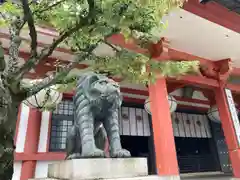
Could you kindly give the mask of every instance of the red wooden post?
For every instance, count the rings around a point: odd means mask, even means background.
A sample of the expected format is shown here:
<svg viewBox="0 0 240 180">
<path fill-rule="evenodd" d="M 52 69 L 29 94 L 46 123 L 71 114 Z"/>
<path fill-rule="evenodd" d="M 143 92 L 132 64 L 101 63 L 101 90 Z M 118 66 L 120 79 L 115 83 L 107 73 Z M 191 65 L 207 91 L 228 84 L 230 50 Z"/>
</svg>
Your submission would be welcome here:
<svg viewBox="0 0 240 180">
<path fill-rule="evenodd" d="M 222 83 L 220 83 L 220 87 L 216 89 L 215 93 L 215 97 L 219 112 L 223 130 L 224 131 L 225 139 L 227 144 L 231 162 L 232 164 L 233 171 L 234 177 L 239 178 L 240 178 L 240 151 L 234 126 L 229 108 L 225 91 L 225 89 Z"/>
<path fill-rule="evenodd" d="M 175 144 L 171 117 L 169 108 L 167 88 L 165 79 L 161 78 L 156 81 L 156 83 L 149 86 L 150 105 L 152 116 L 152 123 L 154 139 L 156 158 L 157 173 L 161 176 L 179 176 L 178 164 L 177 160 Z"/>
</svg>

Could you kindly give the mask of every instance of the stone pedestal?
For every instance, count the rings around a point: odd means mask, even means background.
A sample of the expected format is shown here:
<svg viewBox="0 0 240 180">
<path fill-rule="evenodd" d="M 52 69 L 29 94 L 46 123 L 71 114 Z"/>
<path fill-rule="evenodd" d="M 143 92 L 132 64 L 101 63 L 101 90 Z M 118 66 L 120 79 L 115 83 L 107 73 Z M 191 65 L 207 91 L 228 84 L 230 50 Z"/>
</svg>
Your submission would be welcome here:
<svg viewBox="0 0 240 180">
<path fill-rule="evenodd" d="M 119 178 L 115 179 L 117 178 L 111 179 L 113 178 L 109 179 L 106 179 L 107 180 L 180 180 L 179 176 L 164 177 L 164 176 L 161 177 L 156 175 L 153 175 L 149 176 L 142 176 L 138 177 L 126 178 Z M 31 179 L 34 180 L 66 180 L 64 179 L 47 178 L 39 178 L 37 179 Z M 101 180 L 105 180 L 105 179 L 101 179 Z M 98 180 L 100 179 L 95 179 Z M 231 180 L 233 180 L 232 178 Z"/>
<path fill-rule="evenodd" d="M 58 163 L 49 165 L 48 172 L 48 177 L 53 178 L 65 179 L 72 180 L 101 179 L 112 178 L 131 177 L 142 176 L 146 176 L 148 173 L 147 160 L 144 158 L 138 158 L 116 159 L 111 159 L 107 158 L 105 159 L 79 159 L 63 161 Z"/>
<path fill-rule="evenodd" d="M 136 158 L 114 159 L 107 158 L 105 159 L 79 159 L 63 161 L 53 164 L 49 165 L 48 170 L 48 178 L 44 178 L 36 179 L 34 180 L 94 180 L 98 179 L 105 180 L 103 179 L 112 180 L 116 179 L 119 180 L 180 180 L 179 176 L 166 177 L 154 176 L 148 176 L 148 171 L 147 162 L 146 158 Z"/>
</svg>

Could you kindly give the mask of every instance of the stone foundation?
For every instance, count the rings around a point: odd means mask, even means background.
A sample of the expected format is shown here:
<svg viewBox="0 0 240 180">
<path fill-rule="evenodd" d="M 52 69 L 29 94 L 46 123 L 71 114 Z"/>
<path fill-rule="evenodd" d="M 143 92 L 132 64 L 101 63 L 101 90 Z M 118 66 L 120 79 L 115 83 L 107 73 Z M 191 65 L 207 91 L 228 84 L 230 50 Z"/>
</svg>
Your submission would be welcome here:
<svg viewBox="0 0 240 180">
<path fill-rule="evenodd" d="M 71 180 L 100 179 L 118 178 L 129 177 L 146 176 L 148 173 L 147 160 L 144 158 L 135 158 L 117 159 L 113 159 L 108 158 L 104 159 L 77 159 L 64 161 L 54 164 L 49 165 L 48 172 L 48 177 L 52 178 L 67 179 Z"/>
<path fill-rule="evenodd" d="M 95 180 L 99 179 L 104 180 L 104 179 L 109 180 L 168 180 L 180 180 L 180 176 L 171 176 L 173 177 L 166 176 L 161 177 L 156 175 L 148 176 L 148 169 L 147 162 L 146 158 L 129 158 L 115 159 L 108 158 L 104 159 L 78 159 L 62 161 L 54 164 L 49 165 L 48 170 L 48 178 L 39 178 L 34 180 Z"/>
<path fill-rule="evenodd" d="M 143 176 L 139 177 L 125 178 L 117 178 L 111 179 L 113 178 L 107 179 L 100 179 L 103 180 L 180 180 L 179 176 L 165 177 L 161 177 L 156 175 L 152 175 L 150 176 Z M 37 179 L 30 179 L 33 180 L 66 180 L 64 179 L 47 178 L 39 178 Z"/>
</svg>

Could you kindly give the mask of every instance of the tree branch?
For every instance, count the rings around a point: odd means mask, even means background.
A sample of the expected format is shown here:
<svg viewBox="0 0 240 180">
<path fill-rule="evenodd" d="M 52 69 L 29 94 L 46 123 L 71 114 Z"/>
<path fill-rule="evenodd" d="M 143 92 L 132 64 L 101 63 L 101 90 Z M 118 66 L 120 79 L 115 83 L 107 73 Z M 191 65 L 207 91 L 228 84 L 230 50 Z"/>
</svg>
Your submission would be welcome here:
<svg viewBox="0 0 240 180">
<path fill-rule="evenodd" d="M 55 74 L 55 76 L 53 75 L 44 79 L 40 83 L 36 84 L 35 84 L 32 86 L 31 86 L 27 95 L 29 97 L 36 94 L 40 91 L 55 84 L 68 75 L 68 74 L 73 68 L 77 63 L 78 62 L 73 62 L 69 63 L 66 67 L 64 67 L 62 71 Z"/>
<path fill-rule="evenodd" d="M 87 0 L 89 7 L 89 14 L 91 17 L 95 9 L 95 0 Z"/>
<path fill-rule="evenodd" d="M 65 1 L 67 0 L 59 0 L 59 1 L 53 4 L 46 7 L 47 8 L 38 9 L 32 13 L 33 15 L 37 13 L 42 13 L 51 9 L 59 5 Z"/>
<path fill-rule="evenodd" d="M 20 28 L 22 23 L 22 19 L 19 18 L 21 17 L 16 17 L 11 23 L 9 28 L 10 38 L 9 55 L 8 67 L 7 65 L 4 71 L 4 76 L 8 76 L 10 74 L 15 72 L 18 68 L 18 64 L 19 64 L 18 60 L 19 56 L 19 48 L 21 43 L 20 30 L 21 30 Z"/>
<path fill-rule="evenodd" d="M 1 17 L 5 20 L 7 20 L 7 17 L 3 14 L 5 13 L 0 12 Z"/>
<path fill-rule="evenodd" d="M 66 66 L 61 69 L 63 70 L 50 77 L 45 78 L 44 80 L 37 84 L 35 84 L 32 86 L 27 90 L 28 94 L 27 96 L 29 97 L 36 94 L 43 89 L 44 89 L 51 86 L 52 85 L 57 84 L 61 84 L 65 83 L 63 81 L 64 79 L 73 68 L 79 63 L 85 60 L 91 56 L 96 56 L 92 54 L 94 53 L 93 52 L 100 42 L 104 42 L 101 40 L 100 39 L 97 43 L 90 46 L 84 49 L 81 49 L 82 53 L 79 54 L 75 56 L 75 61 L 70 63 Z M 111 36 L 115 30 L 114 31 L 110 33 L 107 35 L 105 36 L 107 37 Z M 107 42 L 106 43 L 110 45 L 112 45 Z M 113 48 L 115 48 L 114 45 Z"/>
<path fill-rule="evenodd" d="M 5 70 L 6 66 L 6 64 L 4 56 L 4 49 L 3 49 L 1 41 L 0 42 L 0 72 L 3 72 Z"/>
<path fill-rule="evenodd" d="M 61 68 L 61 71 L 56 73 L 56 74 L 46 78 L 44 80 L 37 84 L 35 84 L 32 86 L 27 90 L 28 94 L 27 96 L 29 97 L 36 94 L 43 89 L 44 89 L 51 86 L 51 85 L 58 84 L 62 84 L 63 79 L 66 78 L 66 77 L 71 70 L 78 64 L 83 61 L 91 55 L 94 49 L 90 49 L 92 50 L 87 53 L 83 53 L 83 54 L 76 55 L 76 60 L 73 62 L 71 62 L 67 65 Z"/>
<path fill-rule="evenodd" d="M 30 59 L 12 75 L 12 78 L 19 80 L 23 77 L 23 75 L 29 71 L 37 65 L 44 59 L 51 55 L 57 46 L 67 38 L 71 36 L 71 34 L 72 34 L 79 30 L 79 29 L 92 23 L 92 22 L 95 17 L 94 10 L 95 12 L 95 4 L 94 0 L 88 0 L 89 6 L 89 12 L 87 16 L 83 18 L 79 18 L 81 19 L 77 22 L 76 22 L 74 26 L 61 34 L 58 38 L 54 40 L 52 44 L 42 50 L 40 54 L 36 57 L 30 57 Z M 21 0 L 23 1 L 25 0 Z"/>
<path fill-rule="evenodd" d="M 28 3 L 28 0 L 21 0 L 24 14 L 24 20 L 27 21 L 29 29 L 29 34 L 31 38 L 31 56 L 36 57 L 37 55 L 37 34 L 32 13 Z"/>
<path fill-rule="evenodd" d="M 117 47 L 110 43 L 106 40 L 103 40 L 103 44 L 104 43 L 112 48 L 114 51 L 118 52 L 122 49 L 118 47 Z"/>
</svg>

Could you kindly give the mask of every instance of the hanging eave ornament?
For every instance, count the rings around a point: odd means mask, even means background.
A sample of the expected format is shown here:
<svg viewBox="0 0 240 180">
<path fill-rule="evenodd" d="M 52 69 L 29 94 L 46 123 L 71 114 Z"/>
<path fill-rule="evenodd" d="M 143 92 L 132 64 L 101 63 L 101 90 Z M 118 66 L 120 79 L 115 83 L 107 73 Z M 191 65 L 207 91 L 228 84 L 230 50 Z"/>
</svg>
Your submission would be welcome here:
<svg viewBox="0 0 240 180">
<path fill-rule="evenodd" d="M 220 119 L 219 110 L 218 112 L 218 108 L 215 104 L 214 106 L 210 107 L 207 113 L 208 118 L 212 121 L 217 123 L 221 123 Z"/>
<path fill-rule="evenodd" d="M 210 107 L 207 113 L 208 118 L 212 121 L 217 123 L 221 123 L 220 117 L 217 105 L 214 105 Z M 237 113 L 239 113 L 239 110 L 236 108 Z"/>
<path fill-rule="evenodd" d="M 170 111 L 172 113 L 176 111 L 177 107 L 177 102 L 175 98 L 173 96 L 169 95 L 168 94 L 168 99 Z M 150 114 L 151 114 L 150 105 L 150 100 L 148 97 L 145 101 L 144 106 L 145 110 Z"/>
</svg>

